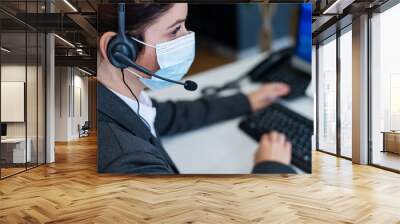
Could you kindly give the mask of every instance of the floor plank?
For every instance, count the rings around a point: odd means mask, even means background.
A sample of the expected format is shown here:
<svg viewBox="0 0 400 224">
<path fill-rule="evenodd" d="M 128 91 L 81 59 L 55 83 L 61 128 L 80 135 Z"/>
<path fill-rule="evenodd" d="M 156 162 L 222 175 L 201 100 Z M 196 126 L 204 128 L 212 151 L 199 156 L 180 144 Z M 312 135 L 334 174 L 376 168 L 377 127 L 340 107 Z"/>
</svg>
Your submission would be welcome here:
<svg viewBox="0 0 400 224">
<path fill-rule="evenodd" d="M 288 176 L 275 175 L 269 176 L 231 175 L 217 176 L 205 175 L 199 176 L 187 175 L 183 177 L 174 176 L 152 177 L 122 175 L 100 174 L 96 173 L 96 137 L 91 137 L 68 143 L 58 143 L 56 147 L 56 163 L 42 166 L 0 181 L 0 223 L 173 223 L 400 223 L 400 175 L 369 166 L 354 165 L 349 161 L 318 152 L 313 152 L 313 174 Z"/>
</svg>

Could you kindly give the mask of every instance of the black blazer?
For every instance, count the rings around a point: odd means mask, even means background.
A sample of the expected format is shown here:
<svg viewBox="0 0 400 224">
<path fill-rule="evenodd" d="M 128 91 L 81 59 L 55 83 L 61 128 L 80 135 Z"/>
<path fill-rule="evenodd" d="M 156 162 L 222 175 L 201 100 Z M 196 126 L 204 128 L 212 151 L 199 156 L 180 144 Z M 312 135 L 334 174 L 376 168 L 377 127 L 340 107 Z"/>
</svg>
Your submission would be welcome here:
<svg viewBox="0 0 400 224">
<path fill-rule="evenodd" d="M 175 165 L 163 147 L 159 138 L 152 135 L 150 131 L 136 113 L 117 96 L 98 81 L 97 88 L 97 97 L 98 163 L 98 172 L 104 172 L 125 173 L 148 174 L 178 174 L 179 172 Z M 155 128 L 158 136 L 170 135 L 202 127 L 206 125 L 240 116 L 251 112 L 249 103 L 246 96 L 242 94 L 226 97 L 212 97 L 202 98 L 192 101 L 183 101 L 159 103 L 153 100 L 153 104 L 156 108 L 157 112 L 155 123 Z M 253 173 L 295 173 L 291 167 L 275 162 L 264 162 L 254 166 Z"/>
</svg>

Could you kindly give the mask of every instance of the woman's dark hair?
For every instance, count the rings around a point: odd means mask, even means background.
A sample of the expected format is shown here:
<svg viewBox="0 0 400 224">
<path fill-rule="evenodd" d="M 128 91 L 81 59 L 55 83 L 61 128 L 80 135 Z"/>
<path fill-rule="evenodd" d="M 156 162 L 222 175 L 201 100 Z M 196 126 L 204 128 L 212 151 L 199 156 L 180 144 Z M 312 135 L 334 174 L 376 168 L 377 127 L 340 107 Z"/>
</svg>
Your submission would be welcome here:
<svg viewBox="0 0 400 224">
<path fill-rule="evenodd" d="M 151 24 L 155 20 L 161 16 L 173 6 L 173 3 L 165 4 L 143 3 L 138 4 L 126 4 L 125 8 L 126 12 L 126 30 L 129 35 L 133 36 L 138 39 L 143 41 L 143 35 L 145 28 Z M 118 28 L 118 4 L 100 4 L 98 10 L 98 30 L 100 34 L 109 31 L 117 32 Z M 140 43 L 138 46 L 140 51 L 143 47 Z"/>
</svg>

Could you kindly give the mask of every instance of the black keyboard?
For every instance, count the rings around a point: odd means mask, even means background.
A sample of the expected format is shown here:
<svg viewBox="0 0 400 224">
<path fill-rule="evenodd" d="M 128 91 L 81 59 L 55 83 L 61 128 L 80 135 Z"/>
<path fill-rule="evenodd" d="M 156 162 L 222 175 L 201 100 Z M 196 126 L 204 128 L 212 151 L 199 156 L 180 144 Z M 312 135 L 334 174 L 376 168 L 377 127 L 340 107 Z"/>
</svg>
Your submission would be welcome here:
<svg viewBox="0 0 400 224">
<path fill-rule="evenodd" d="M 306 172 L 311 174 L 311 139 L 313 131 L 313 121 L 283 106 L 278 103 L 274 103 L 264 110 L 260 111 L 245 118 L 239 125 L 242 130 L 258 142 L 263 134 L 274 130 L 281 133 L 285 134 L 286 138 L 292 143 L 292 156 L 291 163 Z"/>
<path fill-rule="evenodd" d="M 283 82 L 289 85 L 291 90 L 289 94 L 283 97 L 283 98 L 287 99 L 291 99 L 299 97 L 304 95 L 309 84 L 311 80 L 311 76 L 310 75 L 296 69 L 289 67 L 282 67 L 282 68 L 266 77 L 265 81 L 268 82 Z"/>
</svg>

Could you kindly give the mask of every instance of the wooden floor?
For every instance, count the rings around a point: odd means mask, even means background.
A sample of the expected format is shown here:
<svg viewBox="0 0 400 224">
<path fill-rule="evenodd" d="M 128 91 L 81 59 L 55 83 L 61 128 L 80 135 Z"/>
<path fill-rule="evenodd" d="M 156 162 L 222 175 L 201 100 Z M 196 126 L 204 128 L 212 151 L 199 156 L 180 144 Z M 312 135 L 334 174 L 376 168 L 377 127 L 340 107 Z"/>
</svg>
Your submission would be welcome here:
<svg viewBox="0 0 400 224">
<path fill-rule="evenodd" d="M 20 167 L 16 168 L 10 168 L 6 167 L 8 168 L 1 168 L 1 176 L 2 178 L 5 177 L 21 172 L 25 171 L 26 170 L 25 167 L 21 168 Z"/>
<path fill-rule="evenodd" d="M 391 168 L 396 170 L 400 170 L 400 155 L 395 153 L 389 152 L 384 152 L 376 150 L 373 155 L 373 161 L 375 164 Z"/>
<path fill-rule="evenodd" d="M 21 174 L 0 181 L 0 223 L 185 223 L 394 223 L 400 223 L 400 175 L 368 166 L 352 165 L 350 161 L 336 158 L 316 151 L 313 155 L 313 175 L 275 176 L 223 176 L 149 177 L 114 175 L 99 175 L 96 171 L 96 142 L 94 136 L 80 141 L 57 145 L 56 163 L 33 169 Z"/>
</svg>

